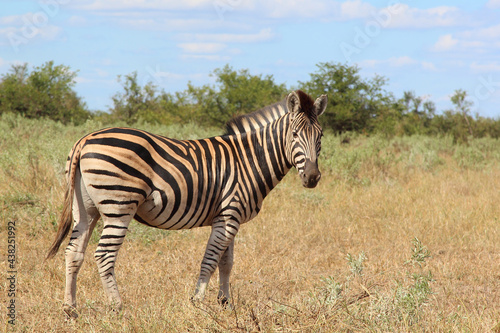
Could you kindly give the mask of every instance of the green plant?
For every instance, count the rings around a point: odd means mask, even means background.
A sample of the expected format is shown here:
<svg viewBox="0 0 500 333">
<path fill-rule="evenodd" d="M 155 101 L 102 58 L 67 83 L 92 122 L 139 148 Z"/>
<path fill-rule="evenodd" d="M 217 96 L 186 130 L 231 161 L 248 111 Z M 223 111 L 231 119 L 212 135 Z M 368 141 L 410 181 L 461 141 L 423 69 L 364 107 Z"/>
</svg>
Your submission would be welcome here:
<svg viewBox="0 0 500 333">
<path fill-rule="evenodd" d="M 321 304 L 329 305 L 333 305 L 343 297 L 342 294 L 344 288 L 343 284 L 337 282 L 334 277 L 330 276 L 326 277 L 322 277 L 321 280 L 322 284 L 319 288 L 319 292 L 318 299 Z"/>
<path fill-rule="evenodd" d="M 404 263 L 406 264 L 410 263 L 414 265 L 418 265 L 420 267 L 425 264 L 426 259 L 430 258 L 431 254 L 427 247 L 423 245 L 421 241 L 416 237 L 412 240 L 412 242 L 413 246 L 411 250 L 411 258 L 406 262 Z"/>
<path fill-rule="evenodd" d="M 349 264 L 351 272 L 352 272 L 353 276 L 362 276 L 363 274 L 363 268 L 364 270 L 363 262 L 367 259 L 365 254 L 366 253 L 362 252 L 358 255 L 357 259 L 349 253 L 347 254 L 346 258 Z"/>
</svg>

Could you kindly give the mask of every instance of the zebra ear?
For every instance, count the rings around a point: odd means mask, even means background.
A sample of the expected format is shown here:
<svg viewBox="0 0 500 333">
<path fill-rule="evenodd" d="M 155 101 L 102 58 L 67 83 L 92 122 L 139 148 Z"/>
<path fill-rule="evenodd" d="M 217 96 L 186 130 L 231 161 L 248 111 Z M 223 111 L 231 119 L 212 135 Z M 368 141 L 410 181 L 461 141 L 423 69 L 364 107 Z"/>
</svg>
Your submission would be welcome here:
<svg viewBox="0 0 500 333">
<path fill-rule="evenodd" d="M 327 106 L 328 100 L 328 99 L 327 95 L 320 95 L 322 96 L 318 97 L 314 103 L 315 110 L 318 117 L 324 112 Z"/>
<path fill-rule="evenodd" d="M 298 95 L 294 90 L 293 92 L 292 92 L 288 95 L 286 103 L 287 105 L 288 111 L 294 115 L 297 114 L 300 109 L 300 99 Z"/>
</svg>

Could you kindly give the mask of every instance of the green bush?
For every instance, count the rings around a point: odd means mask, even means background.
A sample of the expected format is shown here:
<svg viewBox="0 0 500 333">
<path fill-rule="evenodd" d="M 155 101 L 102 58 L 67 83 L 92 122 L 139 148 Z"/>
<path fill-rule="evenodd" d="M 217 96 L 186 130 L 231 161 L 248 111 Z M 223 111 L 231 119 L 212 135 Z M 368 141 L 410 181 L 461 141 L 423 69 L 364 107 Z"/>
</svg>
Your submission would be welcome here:
<svg viewBox="0 0 500 333">
<path fill-rule="evenodd" d="M 29 74 L 27 64 L 12 66 L 11 72 L 3 75 L 0 82 L 0 114 L 12 112 L 28 118 L 48 118 L 65 123 L 73 122 L 78 124 L 83 122 L 89 118 L 90 114 L 86 108 L 85 104 L 77 95 L 73 88 L 75 84 L 76 72 L 72 72 L 69 67 L 62 65 L 55 66 L 52 60 L 39 67 L 35 67 Z"/>
</svg>

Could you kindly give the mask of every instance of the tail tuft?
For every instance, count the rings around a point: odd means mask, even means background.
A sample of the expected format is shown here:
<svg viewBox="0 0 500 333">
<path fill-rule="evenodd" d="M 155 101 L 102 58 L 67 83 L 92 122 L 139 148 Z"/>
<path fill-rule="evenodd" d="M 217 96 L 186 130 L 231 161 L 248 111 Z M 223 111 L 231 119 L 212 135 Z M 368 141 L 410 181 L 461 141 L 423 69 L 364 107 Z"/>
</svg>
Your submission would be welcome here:
<svg viewBox="0 0 500 333">
<path fill-rule="evenodd" d="M 85 143 L 85 137 L 82 137 L 73 147 L 71 151 L 66 165 L 67 179 L 67 186 L 64 201 L 64 207 L 59 221 L 58 230 L 54 241 L 50 248 L 46 258 L 47 259 L 53 258 L 56 254 L 61 244 L 71 230 L 72 222 L 72 208 L 75 189 L 75 177 L 76 173 L 79 169 L 80 154 L 81 150 Z"/>
<path fill-rule="evenodd" d="M 57 253 L 61 244 L 66 237 L 69 233 L 71 229 L 72 223 L 72 203 L 74 190 L 74 186 L 69 184 L 65 194 L 64 207 L 59 221 L 59 225 L 55 240 L 51 246 L 47 255 L 46 259 L 50 259 L 54 257 Z"/>
</svg>

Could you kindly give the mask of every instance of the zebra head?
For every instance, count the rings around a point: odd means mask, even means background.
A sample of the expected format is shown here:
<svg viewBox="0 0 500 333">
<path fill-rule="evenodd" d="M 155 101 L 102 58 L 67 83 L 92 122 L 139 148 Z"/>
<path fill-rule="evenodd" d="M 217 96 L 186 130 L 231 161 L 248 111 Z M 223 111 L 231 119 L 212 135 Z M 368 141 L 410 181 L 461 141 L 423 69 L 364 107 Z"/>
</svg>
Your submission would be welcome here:
<svg viewBox="0 0 500 333">
<path fill-rule="evenodd" d="M 287 137 L 287 157 L 291 164 L 295 166 L 301 178 L 303 186 L 309 188 L 315 188 L 321 177 L 321 174 L 319 170 L 317 161 L 321 148 L 322 129 L 318 121 L 318 117 L 323 113 L 326 108 L 327 102 L 327 95 L 322 95 L 313 101 L 311 97 L 299 89 L 289 94 L 286 101 L 288 109 L 290 113 L 290 125 Z"/>
</svg>

